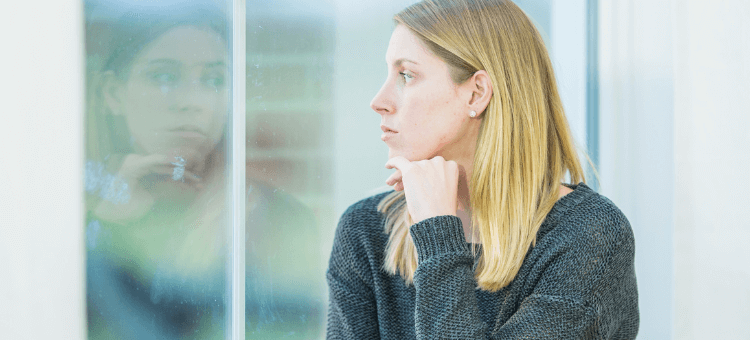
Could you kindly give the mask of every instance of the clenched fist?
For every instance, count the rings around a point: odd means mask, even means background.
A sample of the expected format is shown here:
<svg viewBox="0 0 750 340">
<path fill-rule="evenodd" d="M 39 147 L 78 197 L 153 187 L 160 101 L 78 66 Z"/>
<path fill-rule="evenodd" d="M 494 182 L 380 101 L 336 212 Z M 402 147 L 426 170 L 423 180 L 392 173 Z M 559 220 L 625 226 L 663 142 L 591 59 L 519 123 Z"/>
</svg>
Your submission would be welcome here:
<svg viewBox="0 0 750 340">
<path fill-rule="evenodd" d="M 403 190 L 405 194 L 408 210 L 415 224 L 429 218 L 445 215 L 456 215 L 458 207 L 457 191 L 459 176 L 459 165 L 454 161 L 446 161 L 443 157 L 438 156 L 428 160 L 412 161 L 400 156 L 389 159 L 385 168 L 398 170 L 386 180 L 386 184 L 398 191 Z"/>
</svg>

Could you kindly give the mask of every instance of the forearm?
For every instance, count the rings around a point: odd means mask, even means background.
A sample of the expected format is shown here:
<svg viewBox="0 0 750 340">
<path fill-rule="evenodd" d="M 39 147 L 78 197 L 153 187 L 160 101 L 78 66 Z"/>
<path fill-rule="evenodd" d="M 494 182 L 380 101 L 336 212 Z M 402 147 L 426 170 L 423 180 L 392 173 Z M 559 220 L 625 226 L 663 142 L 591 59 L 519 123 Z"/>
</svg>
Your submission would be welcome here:
<svg viewBox="0 0 750 340">
<path fill-rule="evenodd" d="M 419 264 L 415 273 L 414 282 L 416 292 L 415 311 L 415 321 L 417 339 L 486 339 L 487 326 L 481 319 L 476 296 L 476 283 L 473 273 L 473 257 L 466 244 L 460 219 L 454 216 L 437 216 L 420 222 L 412 226 L 410 231 L 418 252 Z"/>
</svg>

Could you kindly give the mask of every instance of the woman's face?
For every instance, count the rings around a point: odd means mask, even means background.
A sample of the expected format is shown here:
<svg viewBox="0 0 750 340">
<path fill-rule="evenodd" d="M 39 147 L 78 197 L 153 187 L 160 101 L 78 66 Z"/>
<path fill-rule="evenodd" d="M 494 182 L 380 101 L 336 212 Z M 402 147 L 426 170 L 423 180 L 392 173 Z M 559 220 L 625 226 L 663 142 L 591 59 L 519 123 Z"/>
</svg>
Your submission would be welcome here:
<svg viewBox="0 0 750 340">
<path fill-rule="evenodd" d="M 389 157 L 402 156 L 411 161 L 421 160 L 441 156 L 447 159 L 455 159 L 473 151 L 479 124 L 479 118 L 469 118 L 471 92 L 466 86 L 455 84 L 450 77 L 448 64 L 432 53 L 411 30 L 402 25 L 398 25 L 393 32 L 386 55 L 388 74 L 386 81 L 371 103 L 371 108 L 381 115 L 382 140 L 389 146 Z"/>
<path fill-rule="evenodd" d="M 221 139 L 225 126 L 228 101 L 226 48 L 224 40 L 215 32 L 191 26 L 180 26 L 172 29 L 150 42 L 133 60 L 127 80 L 116 86 L 114 100 L 116 108 L 113 112 L 124 116 L 137 152 L 147 154 L 158 154 L 185 159 L 187 168 L 201 167 L 207 155 L 211 153 Z"/>
</svg>

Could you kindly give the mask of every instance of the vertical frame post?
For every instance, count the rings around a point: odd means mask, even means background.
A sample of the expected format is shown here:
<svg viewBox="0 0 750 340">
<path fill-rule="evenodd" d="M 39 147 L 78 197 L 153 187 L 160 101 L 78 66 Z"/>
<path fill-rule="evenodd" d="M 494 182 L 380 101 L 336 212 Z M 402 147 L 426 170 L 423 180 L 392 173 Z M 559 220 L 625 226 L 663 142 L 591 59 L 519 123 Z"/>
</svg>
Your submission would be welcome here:
<svg viewBox="0 0 750 340">
<path fill-rule="evenodd" d="M 586 9 L 586 55 L 587 62 L 586 71 L 586 141 L 588 153 L 591 163 L 587 167 L 592 167 L 587 175 L 595 174 L 598 170 L 599 166 L 599 79 L 598 46 L 598 0 L 587 0 Z M 598 190 L 599 185 L 598 178 L 594 181 L 590 181 L 590 184 L 594 190 Z"/>
<path fill-rule="evenodd" d="M 230 289 L 231 293 L 230 310 L 230 330 L 227 334 L 231 340 L 245 340 L 245 220 L 246 188 L 246 64 L 246 0 L 232 0 L 232 40 L 231 45 L 232 59 L 232 89 L 231 134 L 230 138 L 231 152 L 230 164 L 231 218 L 231 280 Z"/>
</svg>

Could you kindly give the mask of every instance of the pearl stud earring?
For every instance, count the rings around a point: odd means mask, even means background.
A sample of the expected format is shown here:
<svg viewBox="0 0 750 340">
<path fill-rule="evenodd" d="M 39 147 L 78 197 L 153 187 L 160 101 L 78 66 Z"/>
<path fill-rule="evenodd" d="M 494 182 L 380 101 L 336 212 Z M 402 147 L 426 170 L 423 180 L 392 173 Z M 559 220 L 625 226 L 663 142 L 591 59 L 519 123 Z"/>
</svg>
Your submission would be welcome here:
<svg viewBox="0 0 750 340">
<path fill-rule="evenodd" d="M 469 116 L 473 118 L 476 117 L 477 113 L 477 112 L 472 110 L 471 112 L 470 110 Z"/>
</svg>

